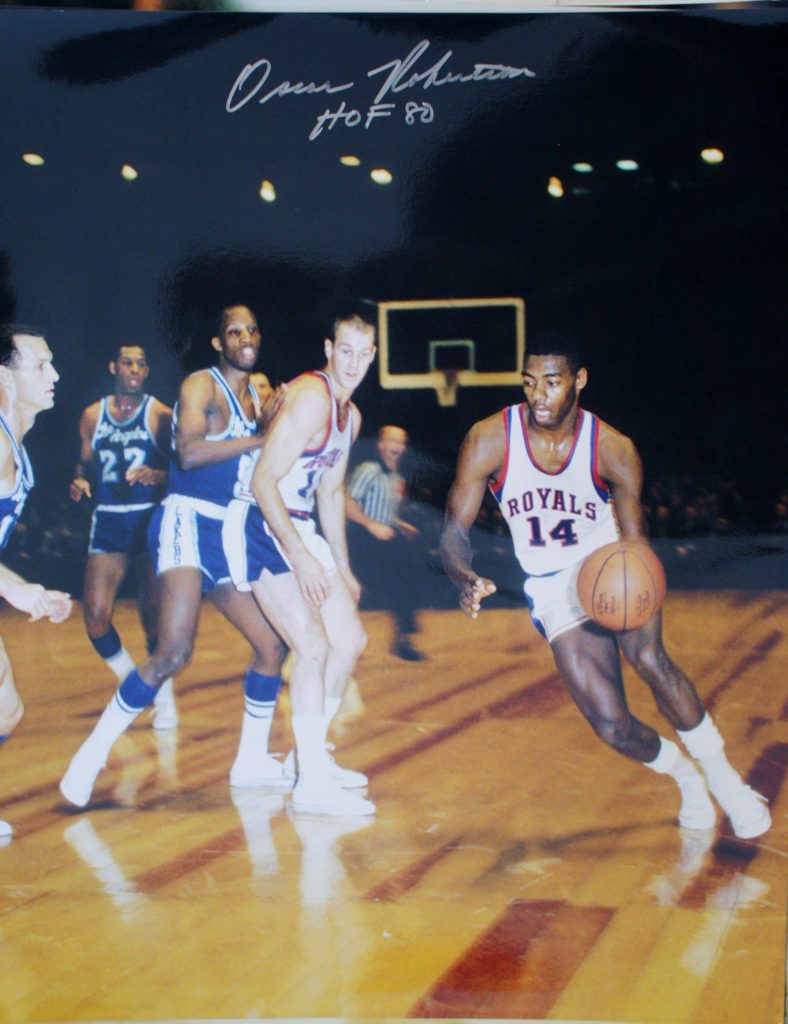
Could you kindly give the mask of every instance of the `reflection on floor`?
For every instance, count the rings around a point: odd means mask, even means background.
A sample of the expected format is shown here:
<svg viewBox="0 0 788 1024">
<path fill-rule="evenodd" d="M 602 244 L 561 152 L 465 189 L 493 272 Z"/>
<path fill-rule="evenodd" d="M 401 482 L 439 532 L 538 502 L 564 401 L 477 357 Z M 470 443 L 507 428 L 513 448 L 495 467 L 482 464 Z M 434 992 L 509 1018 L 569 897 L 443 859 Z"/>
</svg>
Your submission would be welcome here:
<svg viewBox="0 0 788 1024">
<path fill-rule="evenodd" d="M 736 767 L 771 800 L 775 826 L 758 841 L 736 840 L 722 819 L 714 831 L 686 831 L 676 826 L 677 798 L 671 784 L 604 749 L 569 700 L 554 671 L 549 651 L 522 611 L 491 610 L 473 624 L 454 611 L 423 611 L 419 645 L 429 656 L 422 664 L 399 661 L 388 653 L 391 626 L 384 612 L 365 615 L 371 641 L 357 672 L 354 696 L 333 733 L 339 762 L 367 771 L 378 812 L 374 819 L 338 820 L 295 814 L 282 792 L 230 789 L 227 778 L 241 726 L 241 677 L 249 652 L 210 607 L 205 608 L 195 660 L 176 682 L 181 719 L 177 732 L 157 732 L 144 717 L 119 741 L 84 813 L 68 809 L 57 792 L 57 780 L 114 688 L 84 635 L 78 613 L 63 627 L 29 623 L 9 611 L 0 621 L 29 713 L 1 753 L 0 807 L 16 834 L 0 851 L 0 1022 L 220 1020 L 538 1020 L 646 1024 L 778 1024 L 783 1018 L 786 915 L 785 734 L 785 593 L 670 594 L 665 614 L 667 643 L 714 713 Z M 635 714 L 659 724 L 648 690 L 627 671 L 625 684 Z M 277 710 L 272 747 L 284 753 L 292 743 L 286 687 Z M 122 605 L 116 622 L 132 650 L 139 630 L 132 605 Z"/>
</svg>

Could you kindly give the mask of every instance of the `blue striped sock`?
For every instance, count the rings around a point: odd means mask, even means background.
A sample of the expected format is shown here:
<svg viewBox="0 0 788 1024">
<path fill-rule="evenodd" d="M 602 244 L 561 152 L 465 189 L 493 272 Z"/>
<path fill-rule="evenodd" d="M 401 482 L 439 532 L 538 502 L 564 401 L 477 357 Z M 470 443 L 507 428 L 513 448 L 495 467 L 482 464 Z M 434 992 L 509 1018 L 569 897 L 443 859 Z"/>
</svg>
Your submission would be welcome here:
<svg viewBox="0 0 788 1024">
<path fill-rule="evenodd" d="M 273 716 L 273 711 L 281 684 L 281 676 L 269 676 L 258 673 L 249 668 L 244 677 L 245 711 L 254 717 L 260 718 Z"/>
<path fill-rule="evenodd" d="M 116 694 L 117 701 L 123 710 L 129 713 L 136 713 L 149 706 L 153 701 L 159 688 L 148 685 L 135 668 L 126 677 L 121 684 Z"/>
</svg>

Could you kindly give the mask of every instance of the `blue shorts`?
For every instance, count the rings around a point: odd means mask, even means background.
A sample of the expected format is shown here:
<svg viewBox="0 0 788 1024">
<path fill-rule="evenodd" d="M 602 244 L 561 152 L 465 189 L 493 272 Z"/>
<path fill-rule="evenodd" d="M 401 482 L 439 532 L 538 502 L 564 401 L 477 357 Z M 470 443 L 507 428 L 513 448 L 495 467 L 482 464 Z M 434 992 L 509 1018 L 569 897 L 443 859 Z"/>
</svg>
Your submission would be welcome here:
<svg viewBox="0 0 788 1024">
<path fill-rule="evenodd" d="M 177 568 L 197 568 L 202 574 L 202 588 L 204 593 L 210 592 L 217 584 L 230 582 L 230 573 L 222 542 L 222 524 L 225 508 L 202 500 L 180 495 L 169 495 L 157 509 L 152 518 L 148 532 L 148 546 L 158 575 Z"/>
<path fill-rule="evenodd" d="M 228 507 L 223 529 L 224 545 L 232 580 L 238 590 L 249 590 L 251 583 L 259 579 L 264 570 L 276 575 L 294 571 L 279 543 L 271 531 L 258 506 L 242 500 L 233 500 Z M 318 532 L 315 522 L 311 517 L 305 518 L 292 518 L 292 522 L 310 553 L 330 572 L 337 570 L 329 545 Z"/>
<path fill-rule="evenodd" d="M 131 507 L 96 506 L 92 514 L 88 554 L 101 554 L 124 553 L 134 555 L 146 553 L 146 536 L 149 523 L 156 508 L 155 504 Z"/>
</svg>

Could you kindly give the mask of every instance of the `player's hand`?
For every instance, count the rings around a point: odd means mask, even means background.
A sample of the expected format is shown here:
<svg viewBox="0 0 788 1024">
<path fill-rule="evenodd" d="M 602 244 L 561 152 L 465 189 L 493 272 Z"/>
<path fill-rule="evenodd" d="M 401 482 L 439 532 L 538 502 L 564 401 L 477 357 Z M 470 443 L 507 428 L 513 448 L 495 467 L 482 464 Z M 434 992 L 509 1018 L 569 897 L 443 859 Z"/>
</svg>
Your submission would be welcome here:
<svg viewBox="0 0 788 1024">
<path fill-rule="evenodd" d="M 474 619 L 478 617 L 481 606 L 481 601 L 485 598 L 496 592 L 496 586 L 491 580 L 480 577 L 471 577 L 466 580 L 460 590 L 460 607 L 465 614 Z"/>
<path fill-rule="evenodd" d="M 167 474 L 165 470 L 153 468 L 145 465 L 142 465 L 128 470 L 125 477 L 126 481 L 131 485 L 138 483 L 145 486 L 156 486 L 165 482 Z"/>
<path fill-rule="evenodd" d="M 259 434 L 265 434 L 283 403 L 286 395 L 287 387 L 286 383 L 280 383 L 274 390 L 261 404 L 258 424 Z"/>
<path fill-rule="evenodd" d="M 46 593 L 48 601 L 48 609 L 45 615 L 52 623 L 59 623 L 64 621 L 70 616 L 73 605 L 71 595 L 60 591 L 47 590 Z"/>
<path fill-rule="evenodd" d="M 349 567 L 340 570 L 343 578 L 349 590 L 355 604 L 358 605 L 361 599 L 362 587 L 360 583 Z"/>
<path fill-rule="evenodd" d="M 49 607 L 49 601 L 47 592 L 44 587 L 39 584 L 31 583 L 21 580 L 10 580 L 7 584 L 5 595 L 6 600 L 16 609 L 29 615 L 30 621 L 36 621 L 47 615 Z"/>
<path fill-rule="evenodd" d="M 84 497 L 88 499 L 92 498 L 91 487 L 89 481 L 83 477 L 76 477 L 71 482 L 69 488 L 69 493 L 70 497 L 73 501 L 78 502 Z"/>
<path fill-rule="evenodd" d="M 398 519 L 397 524 L 397 528 L 402 536 L 409 540 L 413 539 L 420 534 L 418 528 L 407 522 Z"/>
<path fill-rule="evenodd" d="M 373 521 L 371 526 L 369 527 L 369 531 L 372 536 L 381 541 L 388 541 L 394 538 L 396 532 L 393 527 L 385 524 Z"/>
<path fill-rule="evenodd" d="M 331 588 L 328 574 L 322 564 L 308 552 L 297 562 L 293 562 L 293 569 L 302 594 L 306 601 L 314 607 L 319 608 L 329 595 Z"/>
</svg>

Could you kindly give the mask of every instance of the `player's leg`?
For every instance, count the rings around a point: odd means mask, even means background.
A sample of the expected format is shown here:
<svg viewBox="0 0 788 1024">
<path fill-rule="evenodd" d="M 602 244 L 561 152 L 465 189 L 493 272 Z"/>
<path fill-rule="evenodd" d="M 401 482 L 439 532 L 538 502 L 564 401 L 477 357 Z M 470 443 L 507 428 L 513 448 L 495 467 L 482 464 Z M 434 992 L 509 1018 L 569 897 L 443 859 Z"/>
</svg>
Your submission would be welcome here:
<svg viewBox="0 0 788 1024">
<path fill-rule="evenodd" d="M 349 793 L 331 778 L 332 762 L 326 749 L 327 722 L 324 701 L 324 678 L 329 651 L 328 642 L 320 615 L 303 597 L 294 574 L 288 571 L 274 574 L 266 569 L 252 585 L 253 593 L 269 621 L 291 650 L 292 660 L 290 687 L 292 710 L 292 726 L 295 737 L 298 775 L 293 795 L 294 810 L 313 813 L 347 815 L 364 815 L 374 813 L 374 804 L 356 795 Z"/>
<path fill-rule="evenodd" d="M 626 658 L 649 686 L 660 711 L 675 728 L 688 751 L 701 764 L 710 790 L 731 821 L 734 832 L 742 838 L 753 838 L 767 831 L 771 823 L 771 817 L 764 797 L 746 784 L 730 764 L 724 752 L 724 742 L 710 715 L 706 711 L 693 685 L 666 652 L 662 640 L 661 611 L 640 629 L 619 635 L 619 645 Z"/>
<path fill-rule="evenodd" d="M 0 637 L 0 745 L 8 738 L 22 719 L 24 712 L 24 706 L 16 688 L 11 663 L 4 643 Z M 6 821 L 0 819 L 0 839 L 7 839 L 13 834 L 12 826 Z"/>
<path fill-rule="evenodd" d="M 159 637 L 156 651 L 137 669 L 133 669 L 120 685 L 90 735 L 74 756 L 60 784 L 61 791 L 66 799 L 77 806 L 85 806 L 89 800 L 96 777 L 105 764 L 111 748 L 122 733 L 126 731 L 140 712 L 152 704 L 159 686 L 186 664 L 191 656 L 196 635 L 202 596 L 202 575 L 199 569 L 187 566 L 166 571 L 160 578 Z"/>
<path fill-rule="evenodd" d="M 678 821 L 683 827 L 704 829 L 712 827 L 715 821 L 714 808 L 709 799 L 703 779 L 689 759 L 682 755 L 677 745 L 631 714 L 626 702 L 621 671 L 619 652 L 614 635 L 589 622 L 565 631 L 550 641 L 559 672 L 570 694 L 598 736 L 619 753 L 642 763 L 657 773 L 670 775 L 676 782 L 682 795 Z"/>
<path fill-rule="evenodd" d="M 367 643 L 367 636 L 352 596 L 340 572 L 334 572 L 331 578 L 331 592 L 319 609 L 328 643 L 328 653 L 324 678 L 325 683 L 324 712 L 327 735 L 332 721 L 338 712 L 359 658 Z M 360 788 L 368 785 L 368 778 L 364 773 L 337 765 L 332 758 L 331 776 L 345 788 Z"/>
<path fill-rule="evenodd" d="M 158 639 L 158 613 L 160 585 L 150 554 L 146 551 L 142 551 L 135 557 L 135 565 L 138 587 L 137 603 L 140 619 L 146 638 L 146 647 L 149 657 L 156 650 Z M 172 677 L 168 677 L 159 687 L 153 703 L 153 729 L 166 730 L 177 728 L 178 717 Z"/>
<path fill-rule="evenodd" d="M 112 622 L 112 618 L 116 596 L 128 569 L 128 555 L 121 551 L 90 551 L 87 559 L 83 595 L 83 613 L 86 630 L 93 647 L 118 679 L 122 680 L 134 666 L 134 661 L 123 645 L 119 635 Z"/>
<path fill-rule="evenodd" d="M 263 786 L 284 789 L 292 788 L 292 781 L 284 775 L 282 763 L 270 755 L 268 748 L 270 734 L 277 698 L 281 685 L 281 668 L 285 653 L 284 644 L 263 615 L 252 593 L 237 591 L 232 584 L 224 583 L 211 590 L 210 599 L 227 620 L 235 626 L 252 646 L 254 654 L 253 660 L 244 677 L 244 710 L 238 751 L 230 773 L 230 785 L 243 788 Z"/>
<path fill-rule="evenodd" d="M 384 554 L 381 569 L 385 578 L 389 580 L 388 601 L 394 619 L 396 632 L 391 652 L 400 659 L 412 662 L 424 661 L 426 656 L 413 645 L 413 636 L 418 630 L 416 618 L 417 603 L 420 596 L 420 582 L 425 570 L 422 544 L 418 538 L 407 538 L 397 535 L 389 542 L 383 543 Z"/>
</svg>

